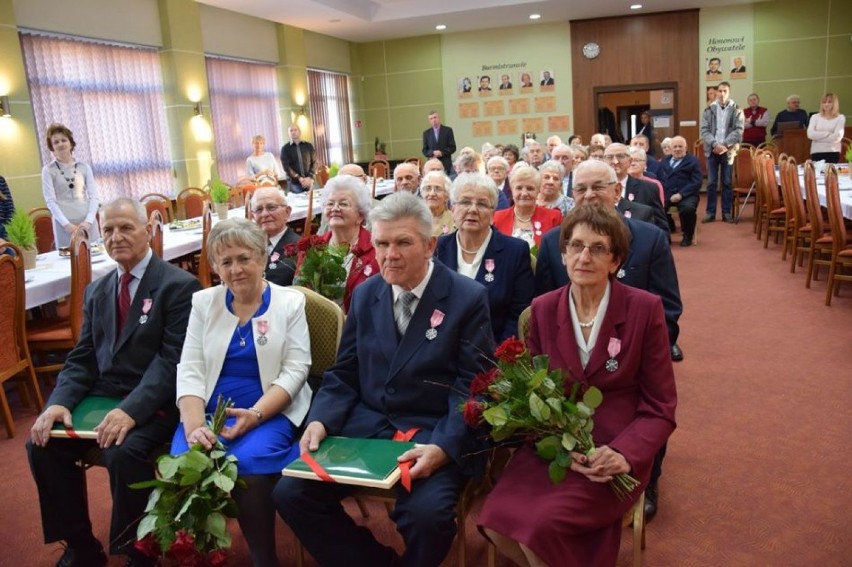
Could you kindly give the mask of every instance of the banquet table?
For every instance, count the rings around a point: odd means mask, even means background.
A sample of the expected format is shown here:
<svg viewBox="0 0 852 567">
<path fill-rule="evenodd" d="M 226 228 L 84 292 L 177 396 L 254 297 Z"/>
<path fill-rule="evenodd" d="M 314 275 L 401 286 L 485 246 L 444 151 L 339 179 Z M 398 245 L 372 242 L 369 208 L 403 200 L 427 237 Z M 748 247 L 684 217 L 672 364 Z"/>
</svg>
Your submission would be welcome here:
<svg viewBox="0 0 852 567">
<path fill-rule="evenodd" d="M 33 308 L 67 296 L 70 292 L 70 257 L 61 257 L 56 250 L 37 256 L 36 268 L 25 271 L 26 309 Z M 163 258 L 169 261 L 201 250 L 202 226 L 189 230 L 171 230 L 168 225 L 163 225 Z M 290 194 L 287 199 L 291 209 L 290 221 L 304 220 L 307 215 L 309 196 L 304 194 Z M 116 263 L 105 253 L 92 256 L 92 280 L 96 279 L 108 273 L 115 268 Z M 392 193 L 394 185 L 392 179 L 377 183 L 376 192 L 377 196 Z M 322 199 L 315 194 L 313 205 L 313 216 L 322 212 Z M 244 207 L 229 210 L 229 218 L 244 218 Z M 214 214 L 212 219 L 214 224 L 220 219 Z"/>
<path fill-rule="evenodd" d="M 847 172 L 838 173 L 838 184 L 842 213 L 845 218 L 852 219 L 852 179 Z M 826 191 L 825 178 L 822 173 L 817 173 L 817 189 L 820 205 L 826 207 Z M 806 192 L 804 180 L 804 170 L 803 166 L 798 166 L 800 192 L 806 198 Z M 779 173 L 776 168 L 776 179 L 781 182 Z"/>
</svg>

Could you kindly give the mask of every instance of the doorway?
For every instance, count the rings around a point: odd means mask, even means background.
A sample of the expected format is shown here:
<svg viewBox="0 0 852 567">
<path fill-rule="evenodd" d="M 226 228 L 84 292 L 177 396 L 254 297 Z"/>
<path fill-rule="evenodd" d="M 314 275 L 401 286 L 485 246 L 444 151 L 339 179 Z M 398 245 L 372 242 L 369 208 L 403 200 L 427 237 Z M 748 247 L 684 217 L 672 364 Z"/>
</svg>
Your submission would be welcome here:
<svg viewBox="0 0 852 567">
<path fill-rule="evenodd" d="M 628 144 L 631 138 L 639 132 L 650 133 L 652 153 L 655 157 L 661 157 L 660 140 L 675 135 L 674 128 L 676 115 L 677 83 L 660 83 L 647 85 L 630 85 L 599 87 L 594 90 L 597 132 L 609 134 L 613 141 Z M 642 125 L 641 114 L 647 111 L 650 116 L 649 125 Z"/>
</svg>

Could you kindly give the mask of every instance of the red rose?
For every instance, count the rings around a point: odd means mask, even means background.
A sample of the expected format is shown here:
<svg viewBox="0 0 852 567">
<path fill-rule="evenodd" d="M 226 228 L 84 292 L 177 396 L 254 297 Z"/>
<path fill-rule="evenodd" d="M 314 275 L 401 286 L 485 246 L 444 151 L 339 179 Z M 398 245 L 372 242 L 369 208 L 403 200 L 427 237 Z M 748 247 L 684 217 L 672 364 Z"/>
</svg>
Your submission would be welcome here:
<svg viewBox="0 0 852 567">
<path fill-rule="evenodd" d="M 134 547 L 142 554 L 149 557 L 157 557 L 162 553 L 159 545 L 155 538 L 153 533 L 149 533 L 142 539 L 134 542 Z"/>
<path fill-rule="evenodd" d="M 304 252 L 311 248 L 312 244 L 312 237 L 306 236 L 298 240 L 296 244 L 297 250 Z"/>
<path fill-rule="evenodd" d="M 465 403 L 463 409 L 463 418 L 466 424 L 471 427 L 476 427 L 482 422 L 482 413 L 484 409 L 484 404 L 473 399 L 468 399 Z"/>
<path fill-rule="evenodd" d="M 527 351 L 524 342 L 513 337 L 512 337 L 505 340 L 496 350 L 495 354 L 498 359 L 499 360 L 505 363 L 513 363 Z"/>
<path fill-rule="evenodd" d="M 167 555 L 177 561 L 180 566 L 193 566 L 202 564 L 202 557 L 199 551 L 196 549 L 193 536 L 185 530 L 182 529 L 177 531 L 175 540 L 169 548 Z"/>
<path fill-rule="evenodd" d="M 295 243 L 291 243 L 284 246 L 284 257 L 295 257 L 298 253 L 298 248 Z"/>
<path fill-rule="evenodd" d="M 227 561 L 227 552 L 223 549 L 218 549 L 211 552 L 207 555 L 206 562 L 210 567 L 221 567 L 225 565 Z"/>
<path fill-rule="evenodd" d="M 486 393 L 489 387 L 496 379 L 499 375 L 499 370 L 495 367 L 493 367 L 486 372 L 477 374 L 471 384 L 470 391 L 470 395 L 471 397 Z"/>
</svg>

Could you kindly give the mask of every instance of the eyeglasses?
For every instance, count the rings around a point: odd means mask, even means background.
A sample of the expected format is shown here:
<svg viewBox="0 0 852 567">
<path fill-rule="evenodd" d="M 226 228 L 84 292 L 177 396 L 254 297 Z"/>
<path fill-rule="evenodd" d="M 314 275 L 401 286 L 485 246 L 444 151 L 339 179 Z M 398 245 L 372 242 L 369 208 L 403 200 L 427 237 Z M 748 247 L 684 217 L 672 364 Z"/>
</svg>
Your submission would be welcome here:
<svg viewBox="0 0 852 567">
<path fill-rule="evenodd" d="M 353 205 L 348 201 L 327 201 L 324 205 L 325 208 L 330 210 L 336 207 L 342 210 L 346 210 L 351 209 Z"/>
<path fill-rule="evenodd" d="M 253 209 L 253 214 L 257 216 L 261 215 L 265 211 L 271 214 L 278 210 L 279 208 L 286 207 L 286 205 L 278 204 L 268 204 L 266 205 L 261 205 Z"/>
<path fill-rule="evenodd" d="M 467 209 L 476 208 L 482 210 L 490 210 L 494 208 L 490 203 L 483 201 L 475 201 L 468 199 L 464 199 L 456 202 L 454 206 L 462 207 Z"/>
<path fill-rule="evenodd" d="M 590 245 L 588 245 L 581 241 L 577 240 L 570 240 L 566 247 L 568 255 L 575 256 L 580 255 L 584 250 L 588 249 L 590 256 L 597 258 L 599 258 L 611 253 L 611 249 L 603 244 L 597 243 Z"/>
<path fill-rule="evenodd" d="M 445 191 L 444 187 L 440 186 L 427 185 L 422 187 L 421 190 L 422 193 L 444 193 Z"/>
<path fill-rule="evenodd" d="M 582 195 L 588 192 L 597 193 L 601 193 L 607 190 L 607 188 L 617 183 L 617 181 L 610 181 L 612 182 L 600 183 L 596 183 L 592 185 L 588 186 L 578 185 L 573 185 L 572 190 L 573 194 L 578 195 Z"/>
<path fill-rule="evenodd" d="M 604 155 L 603 158 L 606 161 L 619 161 L 623 159 L 625 159 L 629 157 L 629 155 L 625 153 L 620 153 L 616 154 Z"/>
</svg>

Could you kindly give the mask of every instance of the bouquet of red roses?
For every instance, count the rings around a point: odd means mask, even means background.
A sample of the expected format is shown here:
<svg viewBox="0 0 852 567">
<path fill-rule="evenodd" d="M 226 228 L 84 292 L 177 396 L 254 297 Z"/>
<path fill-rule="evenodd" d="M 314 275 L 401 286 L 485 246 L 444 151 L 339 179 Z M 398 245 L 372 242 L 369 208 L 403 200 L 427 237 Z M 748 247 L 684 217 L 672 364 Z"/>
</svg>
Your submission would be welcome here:
<svg viewBox="0 0 852 567">
<path fill-rule="evenodd" d="M 347 273 L 345 266 L 345 259 L 350 247 L 346 245 L 331 245 L 321 237 L 314 235 L 302 237 L 296 244 L 285 245 L 285 256 L 291 257 L 298 255 L 300 260 L 293 283 L 310 289 L 334 301 L 338 301 L 343 298 Z"/>
<path fill-rule="evenodd" d="M 236 517 L 236 505 L 229 494 L 238 481 L 237 458 L 227 454 L 219 440 L 208 452 L 200 443 L 193 444 L 187 452 L 177 456 L 164 455 L 157 460 L 157 479 L 133 484 L 132 488 L 154 488 L 149 498 L 145 514 L 138 526 L 135 548 L 149 557 L 160 557 L 165 565 L 171 564 L 183 567 L 215 567 L 226 565 L 227 550 L 231 545 L 231 538 L 226 527 L 226 517 Z M 207 427 L 218 436 L 226 420 L 225 409 L 233 405 L 230 400 L 224 402 L 220 396 L 214 413 Z"/>
<path fill-rule="evenodd" d="M 550 462 L 548 469 L 549 477 L 554 484 L 561 482 L 570 468 L 572 451 L 589 455 L 594 454 L 595 446 L 592 436 L 594 412 L 604 398 L 598 388 L 575 382 L 567 395 L 561 369 L 550 370 L 548 355 L 531 356 L 523 342 L 513 337 L 503 342 L 496 350 L 496 366 L 476 376 L 471 385 L 469 398 L 463 407 L 464 419 L 472 427 L 478 427 L 483 421 L 491 427 L 490 436 L 497 442 L 516 439 L 534 441 L 537 455 Z M 626 473 L 615 476 L 609 485 L 620 498 L 625 499 L 639 484 L 638 480 Z"/>
</svg>

